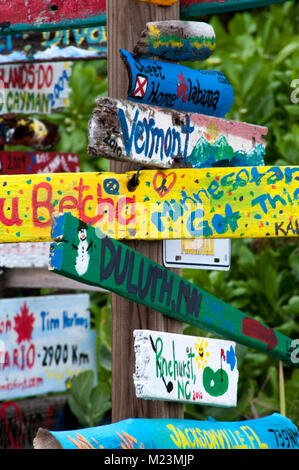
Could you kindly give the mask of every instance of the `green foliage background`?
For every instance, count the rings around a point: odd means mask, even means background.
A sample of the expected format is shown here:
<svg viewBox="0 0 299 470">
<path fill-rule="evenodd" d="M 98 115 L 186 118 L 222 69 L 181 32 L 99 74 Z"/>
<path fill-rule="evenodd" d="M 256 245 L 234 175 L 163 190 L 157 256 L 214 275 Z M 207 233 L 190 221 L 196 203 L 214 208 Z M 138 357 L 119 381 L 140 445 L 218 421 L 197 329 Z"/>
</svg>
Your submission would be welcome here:
<svg viewBox="0 0 299 470">
<path fill-rule="evenodd" d="M 299 2 L 292 1 L 266 8 L 200 18 L 213 25 L 216 33 L 216 51 L 206 62 L 197 64 L 198 68 L 213 68 L 224 72 L 234 89 L 234 104 L 227 118 L 268 127 L 266 165 L 295 165 L 299 163 L 299 105 L 290 101 L 292 79 L 299 79 Z M 299 337 L 299 254 L 298 241 L 292 238 L 280 240 L 232 240 L 232 255 L 230 271 L 185 270 L 182 275 L 209 292 L 294 339 Z M 210 415 L 219 420 L 242 420 L 264 416 L 281 410 L 278 362 L 263 353 L 238 345 L 239 386 L 237 407 L 228 409 L 193 405 L 185 405 L 185 418 L 205 419 Z M 96 96 L 107 95 L 106 61 L 76 62 L 73 67 L 71 105 L 63 114 L 51 114 L 51 120 L 59 124 L 62 137 L 56 150 L 77 152 L 80 157 L 82 171 L 108 170 L 109 163 L 102 159 L 95 159 L 87 156 L 87 123 L 94 107 Z M 110 296 L 102 294 L 91 294 L 91 310 L 98 335 L 98 381 L 107 391 L 107 385 L 111 388 L 111 345 Z M 284 379 L 286 403 L 286 415 L 299 425 L 299 370 L 284 366 Z M 213 336 L 204 331 L 184 324 L 184 333 L 192 335 Z M 109 407 L 107 393 L 103 400 L 105 412 Z M 91 419 L 84 417 L 84 424 L 88 425 Z"/>
</svg>

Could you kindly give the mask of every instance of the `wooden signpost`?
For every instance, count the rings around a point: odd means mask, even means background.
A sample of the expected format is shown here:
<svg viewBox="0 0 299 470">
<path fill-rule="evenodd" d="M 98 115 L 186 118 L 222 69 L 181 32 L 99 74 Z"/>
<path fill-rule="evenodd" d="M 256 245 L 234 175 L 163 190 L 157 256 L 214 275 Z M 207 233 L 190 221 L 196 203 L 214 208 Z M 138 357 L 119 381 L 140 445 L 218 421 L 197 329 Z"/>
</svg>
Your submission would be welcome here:
<svg viewBox="0 0 299 470">
<path fill-rule="evenodd" d="M 182 324 L 174 319 L 167 318 L 158 312 L 117 295 L 111 294 L 112 367 L 112 422 L 128 418 L 183 418 L 184 412 L 182 404 L 173 402 L 163 402 L 141 401 L 136 398 L 135 389 L 133 381 L 134 363 L 134 346 L 133 333 L 134 329 L 150 328 L 161 331 L 167 331 L 175 333 L 182 333 Z M 115 99 L 126 99 L 128 86 L 126 67 L 121 58 L 119 52 L 120 48 L 132 51 L 147 23 L 157 21 L 175 20 L 179 19 L 179 1 L 170 7 L 164 7 L 133 0 L 108 0 L 107 5 L 108 62 L 108 96 Z M 126 242 L 132 247 L 158 263 L 162 264 L 162 243 L 158 241 L 145 242 L 141 241 Z M 110 164 L 110 171 L 114 173 L 124 173 L 134 169 L 133 165 L 112 160 Z"/>
<path fill-rule="evenodd" d="M 27 152 L 17 151 L 0 151 L 0 174 L 23 174 L 46 173 L 58 173 L 62 172 L 73 173 L 80 171 L 80 164 L 78 155 L 73 153 L 47 152 L 39 152 L 31 151 Z"/>
<path fill-rule="evenodd" d="M 99 231 L 68 214 L 64 214 L 53 218 L 53 222 L 51 236 L 57 242 L 51 244 L 50 253 L 49 269 L 55 272 L 87 284 L 100 286 L 119 295 L 156 310 L 167 316 L 212 332 L 223 337 L 265 352 L 293 367 L 299 367 L 299 363 L 294 364 L 290 358 L 292 340 L 264 324 L 252 318 L 205 291 L 125 245 L 115 240 L 105 236 Z"/>
<path fill-rule="evenodd" d="M 215 70 L 197 70 L 181 65 L 160 60 L 158 61 L 139 57 L 121 48 L 120 50 L 121 56 L 127 68 L 129 79 L 128 99 L 134 102 L 153 105 L 178 110 L 196 113 L 200 113 L 218 117 L 224 117 L 230 110 L 233 103 L 233 90 L 223 73 Z"/>
<path fill-rule="evenodd" d="M 69 84 L 72 68 L 71 62 L 59 62 L 54 64 L 52 62 L 11 65 L 0 65 L 0 113 L 15 113 L 48 114 L 55 109 L 63 108 L 69 105 L 69 95 L 71 90 Z"/>
<path fill-rule="evenodd" d="M 34 449 L 120 449 L 124 450 L 135 449 L 170 449 L 187 451 L 188 452 L 177 456 L 184 467 L 189 468 L 195 456 L 189 452 L 193 449 L 203 449 L 210 450 L 229 449 L 233 450 L 242 449 L 254 450 L 261 449 L 299 449 L 299 432 L 297 426 L 289 419 L 277 413 L 274 413 L 266 417 L 244 421 L 220 422 L 209 420 L 157 419 L 128 419 L 115 423 L 94 428 L 56 432 L 39 429 L 34 442 Z M 122 464 L 122 455 L 118 454 L 105 454 L 105 464 Z M 138 454 L 130 453 L 132 466 L 137 463 Z M 175 462 L 173 455 L 166 455 L 171 461 Z M 165 454 L 159 456 L 163 462 Z M 128 459 L 128 454 L 124 454 L 124 458 Z"/>
<path fill-rule="evenodd" d="M 96 358 L 96 338 L 95 331 L 90 329 L 89 295 L 85 294 L 30 297 L 0 300 L 0 340 L 3 347 L 0 351 L 0 400 L 9 400 L 22 397 L 39 395 L 51 392 L 67 391 L 67 382 L 81 371 L 92 369 L 97 377 Z"/>
<path fill-rule="evenodd" d="M 180 12 L 183 19 L 195 18 L 202 15 L 206 15 L 231 11 L 247 10 L 248 9 L 268 6 L 274 4 L 282 3 L 289 0 L 212 0 L 180 0 Z"/>
<path fill-rule="evenodd" d="M 14 35 L 8 35 L 0 36 L 0 63 L 3 64 L 25 62 L 58 61 L 98 59 L 107 57 L 107 39 L 105 26 L 96 26 L 91 28 L 69 29 L 54 31 L 33 32 L 21 33 Z"/>
<path fill-rule="evenodd" d="M 135 340 L 135 366 L 134 381 L 137 397 L 145 399 L 175 401 L 189 403 L 227 407 L 234 407 L 237 403 L 237 392 L 238 376 L 237 361 L 235 351 L 235 343 L 223 340 L 174 334 L 147 330 L 135 330 L 134 334 Z"/>
<path fill-rule="evenodd" d="M 60 137 L 58 131 L 58 125 L 52 123 L 41 119 L 19 117 L 18 115 L 12 114 L 2 114 L 0 117 L 0 146 L 9 145 L 20 145 L 32 147 L 33 149 L 40 150 L 44 150 L 54 147 L 59 141 Z"/>
<path fill-rule="evenodd" d="M 298 167 L 265 167 L 197 169 L 189 170 L 141 170 L 136 184 L 136 172 L 120 174 L 112 173 L 74 173 L 0 176 L 0 187 L 3 188 L 0 199 L 0 242 L 50 241 L 51 216 L 55 213 L 70 212 L 84 222 L 96 227 L 109 236 L 117 239 L 146 240 L 154 240 L 192 238 L 241 238 L 298 237 L 299 231 L 297 212 L 298 200 Z"/>
<path fill-rule="evenodd" d="M 97 98 L 97 106 L 89 122 L 89 145 L 88 150 L 90 155 L 135 163 L 142 167 L 165 168 L 178 168 L 182 167 L 199 168 L 222 166 L 264 166 L 265 143 L 263 138 L 267 133 L 267 128 L 239 122 L 226 120 L 200 114 L 185 113 L 172 110 L 163 109 L 152 106 L 132 103 L 126 100 L 116 100 L 109 98 Z"/>
<path fill-rule="evenodd" d="M 175 21 L 171 21 L 155 22 L 147 23 L 146 28 L 142 33 L 140 38 L 132 51 L 138 56 L 149 58 L 158 57 L 167 60 L 176 62 L 183 61 L 197 61 L 206 59 L 214 52 L 216 45 L 215 32 L 212 26 L 203 22 L 191 22 Z"/>
<path fill-rule="evenodd" d="M 106 18 L 105 14 L 106 8 L 106 0 L 84 0 L 84 4 L 79 0 L 15 0 L 12 2 L 8 0 L 1 1 L 1 22 L 2 34 L 9 34 L 30 31 L 47 31 L 74 28 L 97 26 L 105 24 Z"/>
</svg>

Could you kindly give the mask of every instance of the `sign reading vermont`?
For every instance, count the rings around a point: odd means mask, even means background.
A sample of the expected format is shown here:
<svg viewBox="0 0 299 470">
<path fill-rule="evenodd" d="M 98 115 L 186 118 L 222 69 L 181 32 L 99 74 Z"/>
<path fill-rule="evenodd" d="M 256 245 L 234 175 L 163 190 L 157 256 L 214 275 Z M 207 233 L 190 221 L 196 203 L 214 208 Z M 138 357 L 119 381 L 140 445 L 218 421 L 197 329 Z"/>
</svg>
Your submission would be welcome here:
<svg viewBox="0 0 299 470">
<path fill-rule="evenodd" d="M 90 329 L 89 296 L 85 294 L 31 297 L 9 299 L 1 299 L 0 304 L 0 400 L 5 400 L 37 395 L 52 392 L 61 392 L 67 390 L 68 384 L 73 377 L 83 370 L 92 369 L 96 372 L 96 343 L 95 332 Z"/>
<path fill-rule="evenodd" d="M 208 238 L 244 238 L 291 237 L 299 235 L 298 203 L 298 167 L 254 167 L 247 167 L 195 169 L 148 170 L 140 170 L 137 187 L 132 186 L 136 172 L 118 174 L 109 172 L 99 173 L 61 173 L 29 175 L 0 175 L 0 238 L 2 243 L 13 242 L 50 241 L 51 222 L 53 214 L 70 212 L 84 222 L 97 228 L 105 234 L 115 239 L 183 239 L 203 237 Z"/>
</svg>

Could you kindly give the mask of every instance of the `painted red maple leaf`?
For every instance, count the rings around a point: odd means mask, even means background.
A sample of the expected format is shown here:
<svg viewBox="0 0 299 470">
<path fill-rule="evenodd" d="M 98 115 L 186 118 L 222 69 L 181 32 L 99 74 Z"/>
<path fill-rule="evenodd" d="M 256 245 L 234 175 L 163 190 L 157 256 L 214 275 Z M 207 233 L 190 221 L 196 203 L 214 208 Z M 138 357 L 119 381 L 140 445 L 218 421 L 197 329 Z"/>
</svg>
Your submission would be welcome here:
<svg viewBox="0 0 299 470">
<path fill-rule="evenodd" d="M 17 332 L 18 336 L 17 343 L 19 344 L 23 341 L 30 341 L 32 337 L 33 328 L 34 320 L 35 322 L 34 314 L 29 312 L 28 306 L 27 305 L 25 301 L 23 306 L 20 310 L 20 314 L 17 314 L 14 318 L 15 323 L 14 330 Z"/>
</svg>

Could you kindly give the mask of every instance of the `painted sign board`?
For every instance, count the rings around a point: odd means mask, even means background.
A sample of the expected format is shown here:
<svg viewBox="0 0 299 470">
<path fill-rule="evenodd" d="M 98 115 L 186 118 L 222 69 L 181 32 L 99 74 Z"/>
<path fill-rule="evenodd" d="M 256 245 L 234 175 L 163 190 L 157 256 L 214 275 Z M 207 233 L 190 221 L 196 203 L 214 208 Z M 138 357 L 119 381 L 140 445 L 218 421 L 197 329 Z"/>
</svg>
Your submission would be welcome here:
<svg viewBox="0 0 299 470">
<path fill-rule="evenodd" d="M 163 263 L 166 267 L 190 269 L 224 270 L 230 270 L 231 252 L 231 239 L 218 239 L 196 238 L 194 239 L 168 240 L 163 240 Z"/>
<path fill-rule="evenodd" d="M 107 58 L 107 35 L 105 26 L 98 26 L 98 27 L 75 29 L 67 29 L 55 31 L 31 32 L 23 33 L 12 35 L 0 35 L 0 63 L 3 64 L 25 62 L 57 61 L 80 60 Z"/>
<path fill-rule="evenodd" d="M 2 243 L 19 242 L 49 241 L 52 214 L 69 212 L 88 224 L 96 227 L 105 234 L 119 240 L 126 239 L 142 239 L 153 240 L 193 238 L 242 238 L 299 237 L 298 210 L 298 167 L 265 167 L 230 168 L 159 170 L 141 170 L 136 184 L 136 172 L 122 173 L 70 173 L 19 175 L 0 175 L 0 239 Z"/>
<path fill-rule="evenodd" d="M 0 339 L 4 347 L 0 356 L 0 400 L 8 400 L 54 392 L 66 391 L 68 382 L 81 371 L 92 369 L 96 373 L 96 338 L 95 331 L 90 329 L 89 295 L 85 294 L 77 294 L 73 295 L 46 296 L 4 299 L 0 299 Z"/>
<path fill-rule="evenodd" d="M 180 5 L 180 10 L 181 18 L 184 19 L 195 18 L 202 15 L 206 15 L 218 13 L 223 13 L 229 11 L 241 10 L 245 10 L 253 8 L 264 7 L 269 5 L 282 3 L 289 0 L 181 0 Z"/>
<path fill-rule="evenodd" d="M 297 426 L 288 418 L 277 413 L 257 419 L 230 422 L 206 420 L 162 419 L 129 419 L 93 428 L 65 431 L 49 431 L 39 428 L 33 444 L 35 449 L 129 449 L 169 449 L 180 450 L 205 449 L 210 450 L 229 449 L 233 450 L 242 449 L 254 450 L 259 449 L 299 449 L 299 432 Z M 108 463 L 121 464 L 121 455 L 114 456 L 110 454 Z M 183 464 L 188 468 L 190 462 L 186 459 Z"/>
<path fill-rule="evenodd" d="M 180 167 L 201 168 L 219 166 L 259 166 L 264 165 L 265 144 L 263 137 L 267 134 L 268 128 L 199 114 L 178 112 L 146 105 L 132 103 L 127 100 L 118 100 L 104 97 L 96 99 L 97 107 L 94 111 L 89 121 L 88 133 L 89 141 L 88 153 L 93 156 L 133 162 L 143 167 L 170 168 Z"/>
<path fill-rule="evenodd" d="M 195 113 L 207 114 L 211 116 L 224 117 L 230 110 L 233 103 L 233 91 L 232 87 L 222 72 L 214 70 L 198 70 L 178 64 L 159 60 L 148 59 L 142 58 L 123 49 L 120 49 L 121 56 L 126 66 L 129 79 L 128 99 L 135 102 Z"/>
<path fill-rule="evenodd" d="M 237 367 L 237 361 L 234 342 L 223 340 L 167 333 L 148 330 L 134 330 L 135 372 L 133 377 L 137 398 L 169 401 L 226 407 L 235 407 L 237 403 L 237 389 L 239 373 Z"/>
<path fill-rule="evenodd" d="M 141 57 L 149 58 L 158 57 L 167 60 L 176 62 L 185 61 L 198 61 L 207 59 L 214 52 L 216 45 L 215 31 L 211 25 L 203 22 L 171 20 L 172 21 L 166 21 L 150 22 L 146 24 L 146 29 L 142 32 L 140 37 L 133 50 L 134 54 Z"/>
<path fill-rule="evenodd" d="M 8 34 L 32 31 L 42 31 L 89 27 L 103 25 L 106 21 L 106 0 L 84 0 L 83 4 L 80 0 L 15 0 L 12 2 L 9 0 L 2 0 L 1 5 L 1 34 Z"/>
<path fill-rule="evenodd" d="M 37 268 L 44 268 L 48 266 L 49 254 L 50 242 L 41 242 L 39 243 L 0 243 L 0 267 L 11 268 L 28 268 L 32 267 Z"/>
<path fill-rule="evenodd" d="M 69 62 L 47 62 L 43 63 L 17 64 L 0 65 L 0 113 L 49 114 L 52 110 L 67 107 L 69 104 L 69 96 L 71 89 L 69 85 L 72 69 L 72 64 Z"/>
<path fill-rule="evenodd" d="M 12 113 L 13 114 L 0 114 L 0 146 L 11 145 L 22 145 L 30 147 L 37 150 L 44 150 L 55 146 L 59 141 L 60 137 L 58 131 L 58 125 L 54 124 L 43 119 L 20 117 Z"/>
<path fill-rule="evenodd" d="M 49 270 L 83 283 L 99 286 L 159 312 L 167 316 L 217 334 L 225 338 L 265 352 L 294 367 L 299 367 L 299 363 L 293 363 L 291 359 L 291 339 L 260 322 L 250 317 L 214 296 L 206 292 L 183 278 L 123 244 L 111 238 L 105 236 L 99 231 L 68 213 L 53 218 L 52 238 L 56 242 L 51 244 L 50 251 Z"/>
<path fill-rule="evenodd" d="M 43 173 L 53 173 L 66 172 L 71 173 L 80 171 L 80 164 L 78 155 L 73 153 L 45 152 L 39 152 L 31 151 L 27 152 L 21 151 L 0 151 L 0 174 L 20 174 Z"/>
</svg>

